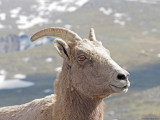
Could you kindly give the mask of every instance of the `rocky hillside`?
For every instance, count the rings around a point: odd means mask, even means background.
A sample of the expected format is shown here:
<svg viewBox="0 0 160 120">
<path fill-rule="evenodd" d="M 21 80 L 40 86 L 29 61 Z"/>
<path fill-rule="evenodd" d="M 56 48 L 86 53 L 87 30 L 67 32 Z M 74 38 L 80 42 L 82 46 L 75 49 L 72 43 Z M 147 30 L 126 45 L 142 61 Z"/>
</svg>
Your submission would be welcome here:
<svg viewBox="0 0 160 120">
<path fill-rule="evenodd" d="M 0 53 L 7 53 L 11 52 L 22 51 L 32 48 L 42 45 L 43 45 L 53 42 L 53 38 L 49 37 L 41 38 L 40 40 L 33 43 L 30 42 L 30 36 L 26 35 L 18 35 L 20 36 L 13 34 L 9 34 L 9 35 L 2 37 L 0 37 Z"/>
<path fill-rule="evenodd" d="M 9 4 L 9 1 L 5 0 L 0 0 L 0 34 L 3 38 L 7 38 L 8 34 L 16 34 L 16 35 L 13 41 L 13 46 L 11 41 L 5 41 L 8 45 L 5 45 L 4 40 L 0 40 L 3 41 L 1 45 L 2 52 L 12 51 L 13 49 L 26 49 L 28 46 L 28 42 L 23 44 L 21 48 L 19 46 L 20 42 L 15 41 L 16 36 L 20 36 L 23 34 L 30 36 L 41 29 L 54 26 L 63 27 L 70 29 L 76 32 L 83 38 L 88 36 L 88 32 L 91 27 L 94 27 L 97 35 L 97 39 L 103 42 L 104 46 L 110 49 L 114 59 L 122 65 L 127 68 L 132 69 L 136 67 L 149 64 L 153 64 L 158 62 L 160 58 L 160 50 L 159 46 L 160 42 L 160 25 L 159 21 L 160 17 L 159 10 L 159 1 L 155 0 L 106 0 L 100 0 L 102 1 L 94 0 L 53 0 L 55 1 L 47 0 L 23 0 L 25 1 L 14 0 L 14 4 Z"/>
</svg>

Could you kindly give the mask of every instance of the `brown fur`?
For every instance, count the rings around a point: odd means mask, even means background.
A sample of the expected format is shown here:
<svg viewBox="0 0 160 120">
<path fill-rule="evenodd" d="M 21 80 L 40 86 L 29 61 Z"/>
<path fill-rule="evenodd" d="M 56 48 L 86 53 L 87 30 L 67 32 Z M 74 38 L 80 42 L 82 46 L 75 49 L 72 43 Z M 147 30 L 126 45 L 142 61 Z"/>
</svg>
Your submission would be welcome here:
<svg viewBox="0 0 160 120">
<path fill-rule="evenodd" d="M 0 108 L 0 120 L 52 120 L 52 112 L 53 106 L 55 102 L 56 97 L 55 95 L 51 95 L 49 96 L 41 99 L 37 99 L 31 102 L 21 105 L 12 106 Z"/>
<path fill-rule="evenodd" d="M 78 92 L 72 85 L 70 77 L 70 68 L 65 62 L 62 69 L 62 72 L 58 75 L 59 79 L 57 79 L 54 85 L 55 89 L 55 94 L 58 94 L 57 99 L 55 103 L 53 115 L 53 120 L 102 120 L 103 118 L 103 99 L 99 98 L 90 98 Z"/>
<path fill-rule="evenodd" d="M 91 30 L 91 36 L 92 40 L 88 40 L 86 39 L 68 43 L 64 41 L 60 40 L 55 40 L 55 46 L 60 56 L 64 58 L 63 66 L 62 71 L 58 74 L 57 79 L 54 84 L 54 89 L 56 96 L 52 95 L 45 98 L 32 101 L 32 102 L 17 106 L 0 108 L 0 120 L 103 120 L 103 99 L 110 95 L 114 93 L 126 93 L 130 84 L 128 80 L 128 72 L 121 68 L 118 64 L 114 62 L 110 56 L 110 52 L 102 46 L 101 42 L 97 41 L 94 35 L 94 30 Z M 124 79 L 120 79 L 117 77 L 120 73 L 127 77 Z M 82 55 L 82 59 L 80 58 Z"/>
</svg>

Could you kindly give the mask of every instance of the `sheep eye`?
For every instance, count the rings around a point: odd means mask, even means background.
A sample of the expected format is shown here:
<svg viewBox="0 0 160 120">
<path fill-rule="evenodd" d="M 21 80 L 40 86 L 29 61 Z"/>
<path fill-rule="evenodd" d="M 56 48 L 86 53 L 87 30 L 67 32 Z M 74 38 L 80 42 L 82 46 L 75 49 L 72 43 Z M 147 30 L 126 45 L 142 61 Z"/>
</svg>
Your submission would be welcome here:
<svg viewBox="0 0 160 120">
<path fill-rule="evenodd" d="M 80 61 L 83 61 L 87 58 L 83 55 L 82 55 L 78 57 L 79 62 Z"/>
</svg>

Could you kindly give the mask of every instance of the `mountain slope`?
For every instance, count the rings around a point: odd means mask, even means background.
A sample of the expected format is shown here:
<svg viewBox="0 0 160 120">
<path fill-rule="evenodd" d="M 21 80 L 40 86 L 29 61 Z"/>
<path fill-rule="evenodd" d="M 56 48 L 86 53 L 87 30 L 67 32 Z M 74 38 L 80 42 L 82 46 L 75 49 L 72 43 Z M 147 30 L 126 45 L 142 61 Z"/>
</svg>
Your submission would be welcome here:
<svg viewBox="0 0 160 120">
<path fill-rule="evenodd" d="M 114 120 L 136 120 L 151 117 L 156 118 L 160 118 L 159 114 L 159 96 L 160 84 L 159 80 L 160 62 L 160 21 L 159 23 L 160 18 L 159 9 L 160 5 L 158 0 L 83 0 L 82 3 L 75 0 L 53 0 L 55 1 L 48 0 L 44 1 L 32 0 L 16 0 L 10 5 L 7 0 L 0 0 L 0 36 L 5 36 L 11 33 L 19 36 L 23 33 L 29 36 L 42 29 L 48 27 L 65 27 L 74 31 L 79 34 L 83 38 L 88 38 L 89 29 L 93 27 L 95 28 L 96 36 L 98 40 L 102 41 L 103 45 L 111 51 L 111 54 L 114 60 L 123 67 L 130 71 L 130 79 L 131 83 L 130 92 L 126 95 L 118 96 L 114 96 L 108 99 L 106 108 L 105 119 Z M 47 89 L 52 89 L 52 82 L 56 75 L 55 68 L 61 65 L 62 59 L 59 57 L 52 44 L 38 47 L 24 51 L 18 52 L 14 52 L 0 55 L 0 74 L 6 71 L 7 79 L 12 78 L 15 74 L 20 73 L 27 75 L 27 80 L 34 82 L 36 86 L 24 89 L 16 89 L 12 91 L 0 91 L 1 106 L 7 105 L 20 104 L 29 101 L 38 97 L 42 97 L 46 95 L 43 91 Z M 16 100 L 21 99 L 21 103 Z M 56 10 L 55 5 L 58 6 Z M 8 97 L 11 96 L 12 100 Z"/>
<path fill-rule="evenodd" d="M 68 1 L 64 0 L 56 1 L 46 0 L 48 1 L 26 0 L 24 1 L 14 0 L 14 4 L 12 4 L 7 7 L 9 1 L 1 0 L 1 11 L 0 24 L 6 27 L 1 27 L 0 30 L 1 30 L 0 35 L 3 36 L 9 33 L 19 34 L 23 33 L 31 35 L 43 28 L 55 26 L 61 27 L 65 27 L 72 30 L 76 32 L 82 37 L 88 37 L 89 28 L 93 27 L 95 28 L 97 39 L 103 42 L 104 46 L 110 49 L 112 54 L 113 58 L 123 66 L 130 69 L 147 64 L 152 64 L 159 61 L 159 57 L 158 57 L 160 49 L 159 47 L 160 41 L 159 42 L 160 34 L 160 27 L 159 18 L 160 20 L 159 7 L 160 5 L 158 1 L 150 1 L 146 0 L 145 4 L 143 1 L 117 0 L 100 0 L 102 1 L 94 0 L 86 0 L 82 1 L 70 0 Z"/>
<path fill-rule="evenodd" d="M 130 92 L 126 94 L 128 95 L 124 95 L 117 97 L 113 98 L 113 100 L 111 96 L 110 100 L 106 100 L 105 117 L 106 120 L 109 119 L 109 120 L 113 119 L 117 119 L 130 120 L 135 120 L 150 119 L 148 120 L 155 119 L 159 119 L 160 117 L 160 107 L 159 109 L 160 101 L 160 96 L 159 92 L 160 90 L 160 86 L 157 86 L 157 87 L 142 91 L 136 92 L 138 93 L 134 93 Z"/>
</svg>

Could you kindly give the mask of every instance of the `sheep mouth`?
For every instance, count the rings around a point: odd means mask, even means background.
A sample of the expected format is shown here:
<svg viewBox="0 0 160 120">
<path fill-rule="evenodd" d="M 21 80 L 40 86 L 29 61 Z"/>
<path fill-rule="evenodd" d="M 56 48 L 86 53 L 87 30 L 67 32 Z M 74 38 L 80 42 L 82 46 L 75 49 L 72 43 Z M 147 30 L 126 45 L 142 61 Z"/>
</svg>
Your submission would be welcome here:
<svg viewBox="0 0 160 120">
<path fill-rule="evenodd" d="M 126 85 L 122 87 L 121 87 L 114 85 L 110 84 L 112 85 L 110 85 L 113 90 L 117 92 L 120 91 L 127 91 L 129 86 L 127 85 Z"/>
</svg>

